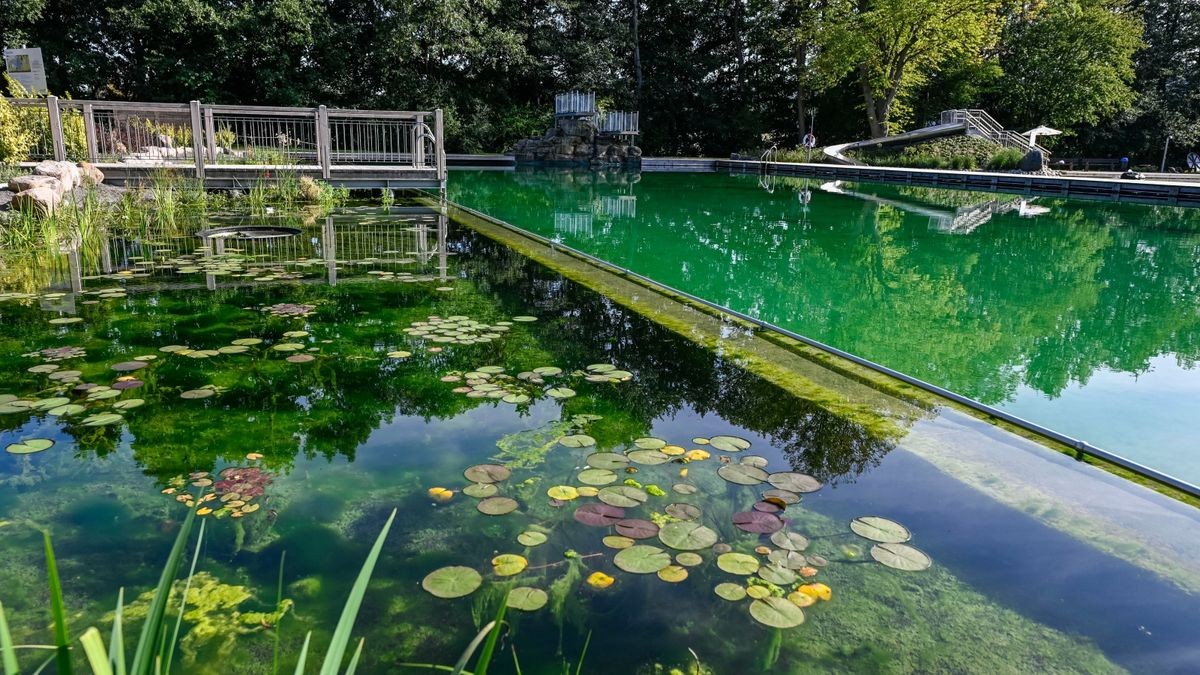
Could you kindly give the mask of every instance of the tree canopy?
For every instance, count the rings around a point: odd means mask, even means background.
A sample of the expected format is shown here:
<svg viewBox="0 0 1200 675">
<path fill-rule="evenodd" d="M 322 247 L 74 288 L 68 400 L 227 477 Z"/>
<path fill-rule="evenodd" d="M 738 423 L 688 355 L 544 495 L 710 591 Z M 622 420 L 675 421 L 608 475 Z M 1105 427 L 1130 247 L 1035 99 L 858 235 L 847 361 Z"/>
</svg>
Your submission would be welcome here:
<svg viewBox="0 0 1200 675">
<path fill-rule="evenodd" d="M 6 46 L 37 45 L 44 50 L 52 90 L 81 97 L 238 103 L 444 109 L 450 148 L 463 151 L 498 151 L 548 125 L 553 94 L 568 89 L 594 90 L 610 107 L 641 110 L 644 149 L 652 154 L 720 154 L 773 144 L 796 145 L 811 121 L 822 142 L 849 141 L 919 126 L 947 107 L 982 107 L 1013 129 L 1048 124 L 1068 132 L 1054 140 L 1058 154 L 1128 154 L 1137 161 L 1155 161 L 1168 134 L 1175 140 L 1174 164 L 1200 141 L 1200 0 L 599 0 L 374 0 L 0 0 L 0 36 Z"/>
</svg>

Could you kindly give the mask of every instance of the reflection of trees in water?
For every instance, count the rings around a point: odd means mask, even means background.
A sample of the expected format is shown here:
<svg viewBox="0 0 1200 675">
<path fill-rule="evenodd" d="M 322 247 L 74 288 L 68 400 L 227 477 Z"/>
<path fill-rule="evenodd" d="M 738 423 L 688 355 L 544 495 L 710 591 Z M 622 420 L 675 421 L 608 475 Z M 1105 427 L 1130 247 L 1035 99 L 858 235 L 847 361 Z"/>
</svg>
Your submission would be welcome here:
<svg viewBox="0 0 1200 675">
<path fill-rule="evenodd" d="M 860 425 L 792 395 L 673 332 L 579 286 L 548 277 L 539 266 L 484 238 L 469 240 L 470 256 L 463 259 L 465 268 L 487 268 L 495 282 L 491 290 L 515 312 L 522 307 L 537 307 L 542 319 L 560 338 L 541 345 L 551 351 L 556 363 L 576 365 L 608 360 L 637 374 L 635 380 L 614 391 L 614 403 L 648 427 L 655 418 L 674 416 L 690 409 L 701 415 L 715 414 L 734 424 L 764 435 L 783 451 L 795 468 L 827 481 L 850 479 L 879 462 L 893 446 L 888 440 L 874 438 Z"/>
<path fill-rule="evenodd" d="M 1142 373 L 1156 355 L 1172 354 L 1189 367 L 1200 355 L 1200 210 L 1041 198 L 1036 202 L 1053 210 L 1046 216 L 1026 220 L 1014 212 L 998 214 L 969 235 L 941 235 L 928 230 L 928 219 L 887 205 L 814 190 L 807 206 L 797 195 L 803 184 L 785 183 L 771 195 L 758 188 L 756 176 L 648 174 L 636 188 L 638 221 L 595 229 L 590 239 L 566 239 L 567 243 L 668 283 L 989 403 L 1006 402 L 1021 384 L 1055 397 L 1073 382 L 1086 382 L 1097 369 Z M 513 189 L 511 180 L 498 174 L 475 176 L 455 187 L 464 203 L 538 231 L 543 212 L 521 200 L 552 197 L 558 209 L 571 193 L 564 188 Z M 891 200 L 911 200 L 930 205 L 958 206 L 996 198 L 993 194 L 904 186 L 871 185 L 868 189 Z"/>
</svg>

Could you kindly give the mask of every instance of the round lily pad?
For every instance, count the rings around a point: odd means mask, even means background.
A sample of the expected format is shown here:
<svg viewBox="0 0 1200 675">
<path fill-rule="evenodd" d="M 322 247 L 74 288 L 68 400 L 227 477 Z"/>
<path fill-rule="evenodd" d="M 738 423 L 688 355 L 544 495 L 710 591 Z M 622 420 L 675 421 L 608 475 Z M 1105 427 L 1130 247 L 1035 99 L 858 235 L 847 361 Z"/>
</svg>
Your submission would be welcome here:
<svg viewBox="0 0 1200 675">
<path fill-rule="evenodd" d="M 298 354 L 289 356 L 285 359 L 287 362 L 294 363 L 306 363 L 315 360 L 315 356 L 308 354 Z"/>
<path fill-rule="evenodd" d="M 675 559 L 678 564 L 687 567 L 692 567 L 697 566 L 703 563 L 703 558 L 697 553 L 689 551 L 685 551 L 676 555 Z"/>
<path fill-rule="evenodd" d="M 709 438 L 709 446 L 725 452 L 739 452 L 749 448 L 751 446 L 751 442 L 745 439 L 739 437 L 724 435 L 720 435 Z"/>
<path fill-rule="evenodd" d="M 771 590 L 765 586 L 759 585 L 751 585 L 746 588 L 746 592 L 748 596 L 754 599 L 759 599 L 767 597 L 771 595 Z"/>
<path fill-rule="evenodd" d="M 782 549 L 778 549 L 771 552 L 767 557 L 773 564 L 793 570 L 800 569 L 806 566 L 808 562 L 806 556 L 796 551 Z"/>
<path fill-rule="evenodd" d="M 551 487 L 547 491 L 547 495 L 553 499 L 557 499 L 563 501 L 568 501 L 576 499 L 579 495 L 577 490 L 574 486 L 561 485 Z"/>
<path fill-rule="evenodd" d="M 740 529 L 747 532 L 763 534 L 773 533 L 783 528 L 784 523 L 778 516 L 760 511 L 749 511 L 734 514 L 732 518 L 733 524 Z"/>
<path fill-rule="evenodd" d="M 535 316 L 522 315 L 520 316 L 514 316 L 511 320 L 518 322 L 534 322 L 538 320 Z"/>
<path fill-rule="evenodd" d="M 425 590 L 436 597 L 447 599 L 462 597 L 474 592 L 482 583 L 482 576 L 474 569 L 461 566 L 450 566 L 433 571 L 423 579 L 422 586 Z"/>
<path fill-rule="evenodd" d="M 59 407 L 70 403 L 70 399 L 65 397 L 53 397 L 49 398 L 41 399 L 32 404 L 30 408 L 34 410 L 44 411 Z"/>
<path fill-rule="evenodd" d="M 603 537 L 602 542 L 606 547 L 619 550 L 628 548 L 636 544 L 635 540 L 629 537 L 618 535 L 610 535 Z"/>
<path fill-rule="evenodd" d="M 659 526 L 649 520 L 637 519 L 626 519 L 615 523 L 615 529 L 619 534 L 637 540 L 651 538 L 659 534 Z"/>
<path fill-rule="evenodd" d="M 756 455 L 747 455 L 739 458 L 739 463 L 744 465 L 757 467 L 758 468 L 765 468 L 769 462 L 767 458 Z"/>
<path fill-rule="evenodd" d="M 48 415 L 58 417 L 66 417 L 76 415 L 85 411 L 86 410 L 85 406 L 76 404 L 67 404 L 52 409 L 46 412 Z"/>
<path fill-rule="evenodd" d="M 509 592 L 506 604 L 508 608 L 524 611 L 535 611 L 545 606 L 548 600 L 548 595 L 545 590 L 529 587 L 518 587 L 513 589 Z"/>
<path fill-rule="evenodd" d="M 272 347 L 273 350 L 281 352 L 291 352 L 298 351 L 305 348 L 305 345 L 301 343 L 279 343 Z"/>
<path fill-rule="evenodd" d="M 594 503 L 581 506 L 574 513 L 574 517 L 577 521 L 587 525 L 599 527 L 610 527 L 626 517 L 624 509 L 606 504 L 598 504 Z"/>
<path fill-rule="evenodd" d="M 129 361 L 118 363 L 112 366 L 112 370 L 119 372 L 129 372 L 138 370 L 146 367 L 148 364 L 142 361 Z"/>
<path fill-rule="evenodd" d="M 127 391 L 144 386 L 144 381 L 133 379 L 127 379 L 121 381 L 115 382 L 112 386 L 113 389 L 119 391 Z"/>
<path fill-rule="evenodd" d="M 253 346 L 261 344 L 263 341 L 257 338 L 243 338 L 241 339 L 236 339 L 231 342 L 232 345 L 241 346 Z"/>
<path fill-rule="evenodd" d="M 180 352 L 187 351 L 191 348 L 183 345 L 168 345 L 160 348 L 159 349 L 160 352 L 169 353 L 175 353 Z"/>
<path fill-rule="evenodd" d="M 657 576 L 663 581 L 670 583 L 678 583 L 684 581 L 688 576 L 688 572 L 686 568 L 678 565 L 669 565 L 657 572 Z"/>
<path fill-rule="evenodd" d="M 871 557 L 886 566 L 903 571 L 922 571 L 928 569 L 933 565 L 930 557 L 922 551 L 912 546 L 901 543 L 881 543 L 873 546 L 870 550 Z"/>
<path fill-rule="evenodd" d="M 804 621 L 804 612 L 796 604 L 784 598 L 771 596 L 754 600 L 750 606 L 750 614 L 758 622 L 771 627 L 784 629 L 801 625 Z"/>
<path fill-rule="evenodd" d="M 733 602 L 740 601 L 746 597 L 746 589 L 742 585 L 730 582 L 725 582 L 717 585 L 714 589 L 714 593 L 719 597 L 725 600 Z"/>
<path fill-rule="evenodd" d="M 580 497 L 592 497 L 597 496 L 599 492 L 599 488 L 592 486 L 581 486 L 576 489 Z"/>
<path fill-rule="evenodd" d="M 671 516 L 683 520 L 695 520 L 699 518 L 701 514 L 701 510 L 697 507 L 691 504 L 681 503 L 674 503 L 668 505 L 665 509 L 666 513 Z"/>
<path fill-rule="evenodd" d="M 735 552 L 727 552 L 718 556 L 717 560 L 717 564 L 720 569 L 730 574 L 745 575 L 751 575 L 755 573 L 760 566 L 759 560 L 751 555 Z"/>
<path fill-rule="evenodd" d="M 588 364 L 585 368 L 588 372 L 597 373 L 604 373 L 616 370 L 616 366 L 604 363 Z"/>
<path fill-rule="evenodd" d="M 772 473 L 767 479 L 775 488 L 788 491 L 795 493 L 808 493 L 815 492 L 822 487 L 822 483 L 811 476 L 806 474 L 791 472 Z"/>
<path fill-rule="evenodd" d="M 245 346 L 231 345 L 220 347 L 217 351 L 221 354 L 240 354 L 248 352 L 249 348 Z"/>
<path fill-rule="evenodd" d="M 562 369 L 554 366 L 544 366 L 540 367 L 534 368 L 532 372 L 538 375 L 545 377 L 556 376 L 562 373 Z"/>
<path fill-rule="evenodd" d="M 517 501 L 508 497 L 495 496 L 483 499 L 477 503 L 477 510 L 487 515 L 496 516 L 508 514 L 517 509 L 519 505 Z"/>
<path fill-rule="evenodd" d="M 740 485 L 756 485 L 761 483 L 769 478 L 767 472 L 760 468 L 738 464 L 727 464 L 722 466 L 718 470 L 718 475 L 729 482 Z"/>
<path fill-rule="evenodd" d="M 598 499 L 608 505 L 625 508 L 631 508 L 636 507 L 645 502 L 648 497 L 645 491 L 631 486 L 621 485 L 609 486 L 601 489 L 598 495 Z"/>
<path fill-rule="evenodd" d="M 514 554 L 502 554 L 492 558 L 492 563 L 494 571 L 498 576 L 512 576 L 517 574 L 524 570 L 528 564 L 527 559 L 522 556 Z"/>
<path fill-rule="evenodd" d="M 619 568 L 627 572 L 638 574 L 648 574 L 655 573 L 671 564 L 671 556 L 664 550 L 654 546 L 642 545 L 637 545 L 621 550 L 613 557 L 613 563 Z"/>
<path fill-rule="evenodd" d="M 771 535 L 770 539 L 773 544 L 779 548 L 791 551 L 803 551 L 809 546 L 809 540 L 804 536 L 794 532 L 778 531 Z"/>
<path fill-rule="evenodd" d="M 635 440 L 633 443 L 638 449 L 653 450 L 660 449 L 666 446 L 667 442 L 663 439 L 654 437 L 643 437 Z"/>
<path fill-rule="evenodd" d="M 697 487 L 693 485 L 684 483 L 680 483 L 673 485 L 672 490 L 678 494 L 689 495 L 697 493 L 699 491 Z"/>
<path fill-rule="evenodd" d="M 670 456 L 658 450 L 640 449 L 629 452 L 627 456 L 630 461 L 645 465 L 656 465 L 663 464 L 670 461 Z"/>
<path fill-rule="evenodd" d="M 850 524 L 850 529 L 856 534 L 869 540 L 881 543 L 903 543 L 911 540 L 911 534 L 907 528 L 897 522 L 878 516 L 864 516 L 853 519 Z"/>
<path fill-rule="evenodd" d="M 778 499 L 787 505 L 792 505 L 801 502 L 801 496 L 795 493 L 786 490 L 774 489 L 763 491 L 762 495 L 764 499 Z"/>
<path fill-rule="evenodd" d="M 32 454 L 44 451 L 53 446 L 55 442 L 49 439 L 31 439 L 18 443 L 11 444 L 6 447 L 6 452 L 19 455 Z"/>
<path fill-rule="evenodd" d="M 563 436 L 558 442 L 565 447 L 574 448 L 590 447 L 595 445 L 596 441 L 592 436 L 581 434 Z"/>
<path fill-rule="evenodd" d="M 564 399 L 576 396 L 576 391 L 572 389 L 564 387 L 556 387 L 546 390 L 546 394 L 552 398 L 559 399 Z"/>
<path fill-rule="evenodd" d="M 211 389 L 197 389 L 185 391 L 180 395 L 181 398 L 191 400 L 208 398 L 214 395 L 215 391 Z"/>
<path fill-rule="evenodd" d="M 63 317 L 61 318 L 56 318 L 49 321 L 48 323 L 52 325 L 64 325 L 82 322 L 83 319 L 79 317 Z"/>
<path fill-rule="evenodd" d="M 607 485 L 616 481 L 618 477 L 616 473 L 607 469 L 594 468 L 584 470 L 579 473 L 577 477 L 579 481 L 588 485 L 600 486 Z"/>
<path fill-rule="evenodd" d="M 498 492 L 498 488 L 494 484 L 488 483 L 473 483 L 462 490 L 463 494 L 477 499 L 481 499 L 493 496 Z"/>
<path fill-rule="evenodd" d="M 624 455 L 616 453 L 606 452 L 594 453 L 586 458 L 587 465 L 594 468 L 603 469 L 622 469 L 629 464 L 629 459 Z"/>
<path fill-rule="evenodd" d="M 530 530 L 521 533 L 517 537 L 517 541 L 521 544 L 528 547 L 532 547 L 540 545 L 546 542 L 548 538 L 546 534 L 536 531 Z"/>
<path fill-rule="evenodd" d="M 663 526 L 658 533 L 660 540 L 669 547 L 678 550 L 692 551 L 708 548 L 715 544 L 720 537 L 717 532 L 695 521 L 670 522 Z"/>
<path fill-rule="evenodd" d="M 506 403 L 519 405 L 530 401 L 531 400 L 529 396 L 524 394 L 509 394 L 504 396 L 502 400 Z"/>
<path fill-rule="evenodd" d="M 493 464 L 479 464 L 467 468 L 464 472 L 466 479 L 476 483 L 494 483 L 506 480 L 511 476 L 511 470 L 501 465 Z"/>
<path fill-rule="evenodd" d="M 107 426 L 121 422 L 123 418 L 120 414 L 111 413 L 103 414 L 93 415 L 83 419 L 82 424 L 88 427 L 94 427 Z"/>
<path fill-rule="evenodd" d="M 796 573 L 789 569 L 780 565 L 772 563 L 773 564 L 761 565 L 758 571 L 758 576 L 764 580 L 779 586 L 786 586 L 795 582 L 797 578 Z"/>
</svg>

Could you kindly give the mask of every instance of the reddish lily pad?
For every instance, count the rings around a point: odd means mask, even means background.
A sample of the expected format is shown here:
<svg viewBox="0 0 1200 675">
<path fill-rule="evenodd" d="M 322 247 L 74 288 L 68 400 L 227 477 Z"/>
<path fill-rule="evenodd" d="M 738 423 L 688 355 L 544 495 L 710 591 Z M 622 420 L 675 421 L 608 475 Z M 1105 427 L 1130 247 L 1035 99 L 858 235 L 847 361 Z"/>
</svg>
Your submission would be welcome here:
<svg viewBox="0 0 1200 675">
<path fill-rule="evenodd" d="M 648 539 L 654 537 L 659 534 L 659 526 L 649 520 L 637 519 L 626 519 L 616 523 L 615 528 L 618 533 L 632 539 Z"/>
<path fill-rule="evenodd" d="M 732 520 L 734 525 L 744 531 L 753 533 L 768 534 L 776 532 L 782 529 L 784 525 L 783 521 L 775 515 L 758 511 L 748 511 L 734 514 Z"/>
<path fill-rule="evenodd" d="M 605 504 L 592 503 L 581 506 L 574 513 L 575 520 L 586 525 L 598 527 L 611 527 L 625 518 L 625 509 Z"/>
</svg>

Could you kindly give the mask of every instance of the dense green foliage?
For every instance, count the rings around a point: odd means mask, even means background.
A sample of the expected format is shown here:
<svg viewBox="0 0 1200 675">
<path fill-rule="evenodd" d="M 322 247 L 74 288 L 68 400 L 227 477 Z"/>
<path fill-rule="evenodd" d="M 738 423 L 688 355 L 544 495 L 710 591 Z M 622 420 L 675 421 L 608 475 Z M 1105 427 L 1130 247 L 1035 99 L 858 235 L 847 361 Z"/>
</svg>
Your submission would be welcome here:
<svg viewBox="0 0 1200 675">
<path fill-rule="evenodd" d="M 0 0 L 1 37 L 6 45 L 32 44 L 44 48 L 51 89 L 77 96 L 270 104 L 308 104 L 445 109 L 451 151 L 497 151 L 547 126 L 553 93 L 571 88 L 594 89 L 611 107 L 642 110 L 643 148 L 657 154 L 720 154 L 778 144 L 795 147 L 811 119 L 823 142 L 848 141 L 914 127 L 949 107 L 983 107 L 1014 129 L 1049 124 L 1069 132 L 1049 141 L 1059 154 L 1099 156 L 1127 154 L 1137 161 L 1156 163 L 1167 134 L 1175 136 L 1174 165 L 1200 140 L 1200 0 L 860 0 L 613 0 L 590 4 L 572 0 L 381 0 L 369 4 L 350 0 L 178 0 Z"/>
<path fill-rule="evenodd" d="M 989 140 L 965 136 L 958 136 L 917 143 L 894 152 L 862 150 L 851 153 L 858 159 L 873 165 L 941 169 L 971 170 L 984 168 L 998 170 L 1016 169 L 1024 153 L 1012 148 L 1006 148 Z"/>
</svg>

